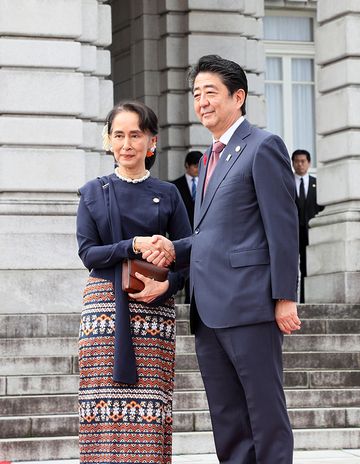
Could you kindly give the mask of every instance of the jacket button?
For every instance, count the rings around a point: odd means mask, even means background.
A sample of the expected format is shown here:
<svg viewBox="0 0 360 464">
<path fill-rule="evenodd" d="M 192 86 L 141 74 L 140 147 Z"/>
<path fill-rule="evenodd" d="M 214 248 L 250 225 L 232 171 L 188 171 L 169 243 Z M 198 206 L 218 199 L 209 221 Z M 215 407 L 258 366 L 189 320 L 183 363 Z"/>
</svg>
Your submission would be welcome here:
<svg viewBox="0 0 360 464">
<path fill-rule="evenodd" d="M 196 233 L 194 234 L 199 234 L 200 231 L 197 227 L 194 232 Z"/>
</svg>

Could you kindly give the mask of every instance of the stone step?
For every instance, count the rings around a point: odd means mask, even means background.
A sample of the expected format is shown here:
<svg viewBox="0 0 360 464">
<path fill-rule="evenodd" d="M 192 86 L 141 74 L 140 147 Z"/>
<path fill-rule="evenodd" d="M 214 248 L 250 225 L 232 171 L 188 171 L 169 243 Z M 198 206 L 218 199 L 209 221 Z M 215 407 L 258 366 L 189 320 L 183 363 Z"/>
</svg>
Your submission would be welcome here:
<svg viewBox="0 0 360 464">
<path fill-rule="evenodd" d="M 1 459 L 5 459 L 8 461 L 27 461 L 52 460 L 79 459 L 79 453 L 78 438 L 75 436 L 65 436 L 61 437 L 42 437 L 20 438 L 10 438 L 0 439 Z"/>
<path fill-rule="evenodd" d="M 331 304 L 328 303 L 324 304 L 299 304 L 298 309 L 299 317 L 302 319 L 360 319 L 360 304 L 336 304 L 338 303 Z M 189 305 L 182 304 L 178 304 L 176 308 L 176 316 L 178 320 L 184 319 L 188 321 L 190 312 Z"/>
<path fill-rule="evenodd" d="M 360 386 L 360 370 L 351 370 L 347 371 L 343 370 L 319 371 L 306 371 L 284 370 L 284 384 L 285 388 L 314 388 L 356 388 Z M 199 390 L 203 388 L 203 384 L 200 372 L 196 371 L 189 372 L 176 372 L 175 381 L 175 386 L 176 390 Z"/>
<path fill-rule="evenodd" d="M 350 351 L 354 352 L 360 350 L 360 335 L 298 335 L 296 336 L 285 337 L 284 346 L 284 351 L 303 351 L 307 349 L 311 351 Z M 21 350 L 22 356 L 42 356 L 45 352 L 47 356 L 56 356 L 60 353 L 64 356 L 77 354 L 78 346 L 78 340 L 74 337 L 52 337 L 50 338 L 25 338 L 21 339 Z M 16 338 L 0 339 L 0 353 L 6 353 L 6 356 L 16 356 L 19 352 L 19 339 Z M 195 353 L 194 337 L 187 335 L 181 335 L 177 337 L 177 353 Z"/>
<path fill-rule="evenodd" d="M 79 328 L 80 318 L 80 312 L 75 312 L 71 313 L 64 313 L 44 314 L 34 313 L 0 314 L 0 338 L 46 337 L 57 337 L 61 336 L 70 337 L 77 337 Z M 299 305 L 299 314 L 302 320 L 302 328 L 300 333 L 304 334 L 311 333 L 353 333 L 355 334 L 360 332 L 360 305 L 329 305 Z M 177 305 L 176 309 L 177 315 L 177 333 L 180 335 L 188 335 L 190 332 L 189 321 L 189 310 L 187 305 Z"/>
<path fill-rule="evenodd" d="M 298 307 L 298 312 L 300 319 L 360 319 L 360 304 L 301 304 Z"/>
<path fill-rule="evenodd" d="M 360 386 L 360 370 L 355 370 L 351 371 L 320 371 L 310 372 L 309 375 L 310 376 L 309 381 L 310 381 L 309 386 L 312 388 L 354 388 Z"/>
<path fill-rule="evenodd" d="M 356 334 L 360 333 L 360 319 L 301 319 L 302 322 L 300 331 L 293 334 L 292 336 L 296 335 L 313 334 Z M 190 324 L 188 320 L 177 320 L 176 325 L 177 335 L 190 335 Z"/>
<path fill-rule="evenodd" d="M 71 374 L 67 375 L 46 375 L 16 376 L 0 377 L 0 395 L 16 396 L 19 395 L 49 395 L 56 394 L 77 393 L 79 378 L 77 374 Z M 310 388 L 315 389 L 338 388 L 356 388 L 360 386 L 360 370 L 317 371 L 303 371 L 285 370 L 284 375 L 284 386 L 288 389 L 303 389 Z M 175 379 L 175 390 L 201 390 L 204 388 L 202 379 L 199 371 L 191 371 L 187 372 L 176 372 Z"/>
<path fill-rule="evenodd" d="M 190 322 L 187 320 L 177 320 L 176 323 L 176 334 L 179 335 L 190 335 Z"/>
<path fill-rule="evenodd" d="M 289 409 L 289 415 L 292 426 L 295 429 L 328 428 L 335 428 L 358 427 L 360 423 L 360 407 L 348 408 L 335 408 L 305 408 Z"/>
<path fill-rule="evenodd" d="M 21 357 L 32 356 L 42 356 L 44 353 L 47 356 L 57 356 L 60 354 L 63 356 L 75 356 L 78 351 L 78 339 L 74 337 L 44 337 L 42 338 L 22 338 L 19 342 L 19 339 L 15 338 L 0 339 L 0 353 L 6 353 L 6 356 L 15 356 L 19 355 L 19 344 L 21 344 Z"/>
<path fill-rule="evenodd" d="M 2 416 L 49 415 L 50 414 L 73 414 L 78 412 L 78 394 L 65 394 L 63 395 L 44 395 L 32 396 L 28 395 L 20 396 L 14 396 L 0 397 L 0 410 Z"/>
<path fill-rule="evenodd" d="M 303 389 L 298 389 L 294 390 L 285 390 L 288 408 L 324 408 L 347 407 L 358 407 L 360 403 L 360 389 L 321 389 L 317 390 Z M 174 395 L 174 410 L 180 411 L 195 410 L 201 410 L 208 409 L 207 401 L 205 391 L 176 391 Z"/>
<path fill-rule="evenodd" d="M 284 352 L 318 351 L 344 352 L 348 351 L 353 352 L 360 352 L 360 335 L 356 334 L 336 335 L 332 334 L 320 335 L 309 335 L 285 336 L 283 348 Z M 193 336 L 186 335 L 177 336 L 176 345 L 176 349 L 178 353 L 195 353 L 195 341 Z"/>
<path fill-rule="evenodd" d="M 327 352 L 327 351 L 336 352 L 360 352 L 360 334 L 352 334 L 340 335 L 336 334 L 316 335 L 308 334 L 310 335 L 299 335 L 293 336 L 285 336 L 283 347 L 284 352 L 318 351 Z"/>
<path fill-rule="evenodd" d="M 58 414 L 60 415 L 25 416 L 0 417 L 0 436 L 3 438 L 38 437 L 67 436 L 77 436 L 79 420 L 77 414 Z"/>
<path fill-rule="evenodd" d="M 0 378 L 6 381 L 6 394 L 11 396 L 20 395 L 45 395 L 54 394 L 77 393 L 79 384 L 79 376 L 76 374 L 71 374 L 67 375 L 44 375 L 22 376 L 11 376 L 4 378 Z"/>
<path fill-rule="evenodd" d="M 53 374 L 56 375 L 78 373 L 78 358 L 75 356 L 41 356 L 17 357 L 1 357 L 1 375 L 6 376 Z M 360 353 L 303 352 L 293 353 L 286 352 L 283 357 L 284 365 L 284 369 L 309 370 L 315 369 L 328 370 L 353 370 L 353 368 L 360 365 Z M 195 353 L 178 353 L 176 356 L 176 369 L 178 372 L 183 371 L 191 371 L 198 370 L 198 365 Z"/>
<path fill-rule="evenodd" d="M 52 337 L 69 336 L 76 337 L 78 336 L 80 320 L 80 313 L 61 314 L 4 314 L 0 315 L 0 338 L 15 338 L 38 337 Z"/>
<path fill-rule="evenodd" d="M 309 370 L 314 369 L 332 370 L 341 369 L 353 369 L 360 366 L 360 353 L 319 352 L 285 352 L 283 355 L 283 363 L 285 369 Z M 187 353 L 178 353 L 176 357 L 176 371 L 198 370 L 198 364 L 195 354 Z"/>
<path fill-rule="evenodd" d="M 329 319 L 325 320 L 326 324 L 326 333 L 341 334 L 349 333 L 358 334 L 360 333 L 360 319 Z"/>
<path fill-rule="evenodd" d="M 328 334 L 324 335 L 307 335 L 285 336 L 283 348 L 284 352 L 300 352 L 304 351 L 321 352 L 360 352 L 360 334 L 349 334 L 343 335 Z M 42 356 L 45 352 L 47 356 L 76 356 L 78 349 L 78 339 L 74 337 L 41 337 L 39 338 L 22 338 L 20 342 L 21 344 L 21 357 L 32 356 Z M 177 353 L 195 353 L 195 338 L 191 335 L 178 335 L 176 342 L 176 349 Z M 4 353 L 7 357 L 12 356 L 17 356 L 19 353 L 19 338 L 7 338 L 5 339 L 0 339 L 0 353 Z"/>
<path fill-rule="evenodd" d="M 292 369 L 307 370 L 318 369 L 325 370 L 348 369 L 353 369 L 360 366 L 360 353 L 322 352 L 310 352 L 296 352 L 298 353 L 285 352 L 283 356 L 283 364 L 285 369 Z"/>
<path fill-rule="evenodd" d="M 357 427 L 360 423 L 360 407 L 355 408 L 320 408 L 290 409 L 288 410 L 291 423 L 293 429 L 328 428 L 336 428 Z M 183 411 L 185 412 L 174 411 L 174 431 L 180 432 L 203 431 L 208 431 L 212 430 L 209 411 Z"/>
<path fill-rule="evenodd" d="M 77 336 L 80 320 L 80 312 L 55 313 L 37 312 L 36 313 L 0 314 L 0 338 L 27 337 L 58 336 Z M 360 319 L 360 305 L 342 304 L 315 304 L 306 305 L 298 305 L 299 315 L 305 325 L 309 319 L 326 322 L 326 326 L 318 325 L 322 331 L 325 327 L 335 326 L 339 325 L 339 330 L 345 330 L 347 334 L 351 327 L 346 327 L 347 321 L 351 320 L 351 324 L 358 324 Z M 187 330 L 189 318 L 189 306 L 181 304 L 176 306 L 176 315 L 178 324 L 183 325 L 187 324 Z M 358 333 L 358 326 L 353 329 L 353 333 Z"/>
<path fill-rule="evenodd" d="M 68 436 L 72 435 L 77 436 L 78 432 L 78 417 L 76 414 L 66 415 L 22 416 L 0 417 L 0 437 L 5 438 L 36 437 Z M 289 409 L 289 415 L 293 429 L 326 428 L 339 428 L 356 427 L 360 422 L 360 408 L 320 408 L 314 409 L 309 408 L 305 409 Z M 173 415 L 173 421 L 174 432 L 212 431 L 210 416 L 209 411 L 175 411 Z"/>
<path fill-rule="evenodd" d="M 26 356 L 22 357 L 13 356 L 9 357 L 0 357 L 1 367 L 1 375 L 29 375 L 36 374 L 34 375 L 49 374 L 53 375 L 64 374 L 70 374 L 78 372 L 77 365 L 77 357 L 69 356 Z"/>
<path fill-rule="evenodd" d="M 355 449 L 360 447 L 360 428 L 348 428 L 346 429 L 338 428 L 332 429 L 300 429 L 294 431 L 294 439 L 295 449 L 300 450 L 350 449 Z"/>
<path fill-rule="evenodd" d="M 0 377 L 0 394 L 12 396 L 21 395 L 36 395 L 53 394 L 76 393 L 78 390 L 78 375 L 73 374 L 69 375 L 48 375 L 18 376 Z M 284 371 L 284 382 L 285 388 L 352 388 L 360 386 L 360 370 L 355 371 Z M 203 389 L 203 384 L 200 373 L 196 371 L 189 372 L 176 372 L 175 381 L 175 390 L 199 390 Z"/>
<path fill-rule="evenodd" d="M 300 429 L 294 431 L 295 449 L 300 450 L 305 449 L 309 450 L 344 449 L 348 448 L 353 449 L 358 448 L 360 444 L 360 428 L 352 428 L 344 429 L 334 428 L 332 429 L 314 429 L 304 430 Z M 215 449 L 212 434 L 211 432 L 194 432 L 190 433 L 174 433 L 174 454 L 200 454 L 213 453 Z"/>
<path fill-rule="evenodd" d="M 42 460 L 61 459 L 79 459 L 78 441 L 76 437 L 70 436 L 64 437 L 38 438 L 6 439 L 0 439 L 0 448 L 5 459 L 10 461 L 13 460 L 38 460 L 40 455 Z M 335 428 L 333 429 L 317 429 L 303 430 L 299 429 L 294 431 L 295 444 L 295 449 L 310 449 L 314 450 L 329 449 L 352 449 L 360 447 L 360 428 L 339 429 Z M 203 454 L 214 453 L 214 445 L 212 432 L 176 432 L 173 436 L 173 455 L 190 454 Z"/>
<path fill-rule="evenodd" d="M 2 376 L 36 375 L 49 374 L 57 375 L 66 374 L 78 373 L 78 360 L 77 356 L 72 356 L 27 356 L 19 357 L 15 356 L 5 357 L 1 357 L 1 372 Z M 351 370 L 360 365 L 360 352 L 352 353 L 309 351 L 311 352 L 285 352 L 283 358 L 284 368 L 294 370 L 310 370 L 314 369 L 329 370 L 346 369 Z M 176 371 L 191 371 L 198 370 L 198 365 L 195 353 L 176 353 Z"/>
<path fill-rule="evenodd" d="M 0 410 L 2 416 L 49 415 L 52 414 L 72 414 L 77 412 L 78 406 L 77 394 L 64 394 L 62 395 L 42 395 L 34 396 L 30 395 L 16 396 L 6 396 L 0 397 Z M 308 389 L 297 389 L 293 390 L 286 390 L 287 404 L 289 408 L 321 408 L 344 407 L 358 407 L 360 403 L 360 389 L 335 389 L 331 390 L 327 389 L 312 390 Z M 185 411 L 204 410 L 208 409 L 206 395 L 204 390 L 193 390 L 189 391 L 174 391 L 174 411 Z"/>
</svg>

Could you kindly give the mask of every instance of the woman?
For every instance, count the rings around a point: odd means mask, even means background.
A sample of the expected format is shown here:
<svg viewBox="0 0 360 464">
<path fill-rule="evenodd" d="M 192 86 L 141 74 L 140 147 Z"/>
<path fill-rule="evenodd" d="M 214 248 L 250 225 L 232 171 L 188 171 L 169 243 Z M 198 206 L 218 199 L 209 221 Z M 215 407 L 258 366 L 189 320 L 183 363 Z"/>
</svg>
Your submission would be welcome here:
<svg viewBox="0 0 360 464">
<path fill-rule="evenodd" d="M 175 349 L 175 312 L 173 295 L 184 285 L 184 274 L 169 272 L 168 280 L 160 282 L 138 275 L 145 285 L 144 290 L 136 294 L 125 294 L 121 287 L 121 266 L 124 258 L 136 259 L 146 248 L 146 239 L 136 237 L 168 233 L 172 240 L 190 235 L 191 231 L 185 208 L 175 186 L 151 177 L 148 170 L 154 163 L 156 150 L 157 118 L 152 110 L 140 102 L 125 102 L 114 107 L 107 117 L 104 135 L 105 147 L 113 152 L 117 165 L 114 174 L 90 181 L 81 188 L 77 222 L 77 234 L 80 258 L 91 272 L 84 293 L 84 303 L 81 320 L 79 358 L 80 382 L 79 400 L 80 422 L 80 462 L 85 463 L 146 463 L 171 464 L 172 420 L 172 401 Z"/>
</svg>

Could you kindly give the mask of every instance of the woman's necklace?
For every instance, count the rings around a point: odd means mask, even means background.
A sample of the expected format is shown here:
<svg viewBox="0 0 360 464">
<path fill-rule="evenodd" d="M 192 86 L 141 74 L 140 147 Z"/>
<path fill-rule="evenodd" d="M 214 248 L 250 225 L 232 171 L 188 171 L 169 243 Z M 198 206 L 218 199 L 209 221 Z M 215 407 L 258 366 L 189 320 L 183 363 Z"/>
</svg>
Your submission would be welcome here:
<svg viewBox="0 0 360 464">
<path fill-rule="evenodd" d="M 146 172 L 144 176 L 140 178 L 136 178 L 132 179 L 133 178 L 123 176 L 119 173 L 118 168 L 115 168 L 115 172 L 114 170 L 116 176 L 123 181 L 129 183 L 134 183 L 134 184 L 143 182 L 144 181 L 149 178 L 150 174 L 150 170 L 146 170 Z"/>
</svg>

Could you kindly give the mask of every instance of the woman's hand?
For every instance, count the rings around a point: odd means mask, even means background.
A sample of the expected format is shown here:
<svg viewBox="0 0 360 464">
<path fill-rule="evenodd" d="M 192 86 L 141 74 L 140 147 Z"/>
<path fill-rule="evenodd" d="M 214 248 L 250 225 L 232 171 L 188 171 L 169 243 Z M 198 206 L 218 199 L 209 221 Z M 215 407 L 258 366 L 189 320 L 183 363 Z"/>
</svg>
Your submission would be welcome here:
<svg viewBox="0 0 360 464">
<path fill-rule="evenodd" d="M 152 279 L 148 278 L 137 272 L 136 271 L 135 276 L 144 283 L 145 287 L 141 292 L 135 293 L 130 293 L 128 294 L 131 299 L 138 301 L 142 301 L 146 303 L 150 303 L 151 302 L 163 294 L 168 290 L 169 286 L 169 281 L 167 280 L 163 282 L 159 282 Z"/>
<path fill-rule="evenodd" d="M 158 235 L 154 235 L 151 237 L 144 237 L 138 236 L 134 238 L 134 248 L 137 252 L 141 252 L 143 258 L 149 262 L 161 267 L 168 266 L 175 260 L 175 250 L 173 245 L 171 241 L 165 237 Z"/>
</svg>

